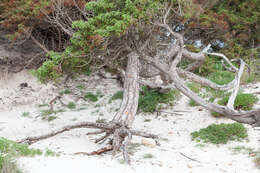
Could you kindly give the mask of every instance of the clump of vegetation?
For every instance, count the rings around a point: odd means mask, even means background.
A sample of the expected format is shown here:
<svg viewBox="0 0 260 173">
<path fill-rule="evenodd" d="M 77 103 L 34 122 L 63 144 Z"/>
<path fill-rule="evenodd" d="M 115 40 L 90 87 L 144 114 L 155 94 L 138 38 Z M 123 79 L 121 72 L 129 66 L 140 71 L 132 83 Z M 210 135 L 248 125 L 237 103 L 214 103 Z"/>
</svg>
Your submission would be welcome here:
<svg viewBox="0 0 260 173">
<path fill-rule="evenodd" d="M 56 114 L 61 112 L 65 112 L 64 111 L 63 109 L 55 110 L 49 109 L 45 109 L 47 110 L 40 110 L 40 114 L 43 120 L 46 120 L 51 121 L 57 118 L 57 116 L 51 116 L 52 114 Z"/>
<path fill-rule="evenodd" d="M 186 44 L 185 47 L 186 49 L 192 52 L 198 53 L 199 51 L 200 53 L 200 49 L 194 46 L 195 45 Z"/>
<path fill-rule="evenodd" d="M 203 87 L 199 84 L 194 82 L 191 82 L 187 84 L 187 87 L 193 91 L 193 92 L 198 93 L 201 91 L 201 87 Z"/>
<path fill-rule="evenodd" d="M 189 105 L 193 107 L 198 106 L 198 105 L 194 100 L 190 100 L 189 103 Z"/>
<path fill-rule="evenodd" d="M 47 120 L 49 121 L 53 121 L 53 120 L 57 119 L 57 116 L 48 116 Z"/>
<path fill-rule="evenodd" d="M 86 87 L 84 85 L 80 84 L 81 85 L 78 85 L 75 87 L 79 89 L 82 90 Z"/>
<path fill-rule="evenodd" d="M 27 146 L 29 145 L 22 144 L 18 144 L 15 142 L 4 138 L 0 138 L 0 172 L 4 172 L 7 171 L 11 173 L 20 173 L 20 172 L 17 168 L 13 160 L 15 157 L 26 156 L 30 156 L 41 155 L 42 153 L 42 151 L 38 149 L 31 149 Z"/>
<path fill-rule="evenodd" d="M 109 99 L 109 103 L 110 103 L 114 100 L 121 99 L 123 98 L 123 91 L 118 91 Z"/>
<path fill-rule="evenodd" d="M 144 154 L 143 157 L 145 159 L 150 159 L 155 157 L 151 154 L 149 153 L 148 153 L 146 154 Z"/>
<path fill-rule="evenodd" d="M 226 144 L 228 141 L 233 140 L 240 140 L 244 139 L 248 136 L 247 131 L 247 130 L 242 124 L 238 123 L 227 124 L 221 123 L 223 124 L 212 124 L 207 127 L 208 128 L 203 128 L 198 131 L 193 132 L 191 133 L 192 139 L 193 140 L 195 140 L 199 142 L 202 141 L 207 143 L 208 142 L 215 144 Z"/>
<path fill-rule="evenodd" d="M 141 145 L 140 143 L 131 143 L 128 147 L 129 154 L 131 154 L 132 155 L 140 149 Z"/>
<path fill-rule="evenodd" d="M 75 109 L 76 108 L 76 104 L 73 102 L 69 102 L 67 105 L 68 108 L 71 109 Z"/>
<path fill-rule="evenodd" d="M 41 155 L 44 153 L 39 149 L 32 149 L 26 144 L 19 144 L 13 141 L 0 137 L 0 172 L 3 173 L 21 173 L 21 172 L 16 166 L 15 162 L 15 158 L 19 157 L 26 156 L 32 157 L 37 155 Z M 45 156 L 54 156 L 57 154 L 56 153 L 48 149 L 46 149 L 45 154 Z"/>
<path fill-rule="evenodd" d="M 106 119 L 101 118 L 103 119 L 98 118 L 96 121 L 96 123 L 105 123 L 106 121 Z"/>
<path fill-rule="evenodd" d="M 257 96 L 253 95 L 254 94 L 242 93 L 238 93 L 236 99 L 235 98 L 234 108 L 237 110 L 251 110 L 253 106 L 258 100 Z M 230 94 L 226 96 L 218 102 L 221 105 L 226 105 L 229 99 L 230 95 Z"/>
<path fill-rule="evenodd" d="M 221 85 L 227 84 L 228 83 L 232 81 L 233 79 L 234 81 L 235 75 L 235 74 L 231 72 L 227 71 L 215 71 L 215 72 L 208 75 L 208 79 L 209 79 L 215 83 Z"/>
<path fill-rule="evenodd" d="M 247 154 L 255 154 L 259 153 L 252 148 L 247 147 L 243 146 L 237 146 L 233 148 L 231 148 L 231 149 L 234 155 L 235 154 L 240 154 L 238 153 Z"/>
<path fill-rule="evenodd" d="M 104 95 L 99 91 L 97 91 L 96 94 L 94 94 L 91 92 L 87 92 L 84 97 L 85 99 L 90 101 L 93 102 L 97 102 L 99 98 L 103 97 Z"/>
<path fill-rule="evenodd" d="M 22 115 L 24 117 L 29 117 L 30 113 L 31 112 L 23 112 Z"/>
<path fill-rule="evenodd" d="M 159 91 L 152 89 L 146 88 L 148 87 L 143 87 L 140 92 L 139 102 L 138 107 L 138 109 L 144 112 L 154 112 L 159 109 L 159 104 L 162 103 L 169 104 L 173 104 L 174 100 L 176 100 L 179 96 L 179 92 L 176 90 L 172 90 L 166 93 L 160 93 Z"/>
</svg>

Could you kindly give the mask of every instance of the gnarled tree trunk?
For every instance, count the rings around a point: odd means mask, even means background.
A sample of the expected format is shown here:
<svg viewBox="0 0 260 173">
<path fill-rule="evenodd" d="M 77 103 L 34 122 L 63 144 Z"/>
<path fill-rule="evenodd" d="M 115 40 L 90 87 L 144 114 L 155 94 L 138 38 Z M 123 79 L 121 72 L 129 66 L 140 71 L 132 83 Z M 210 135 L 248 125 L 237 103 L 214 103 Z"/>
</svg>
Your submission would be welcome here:
<svg viewBox="0 0 260 173">
<path fill-rule="evenodd" d="M 119 110 L 114 117 L 112 121 L 128 128 L 132 128 L 131 127 L 133 123 L 138 106 L 139 92 L 139 81 L 138 83 L 139 75 L 139 61 L 137 52 L 133 52 L 128 55 L 128 61 L 127 66 L 124 83 L 124 88 L 123 99 Z"/>
</svg>

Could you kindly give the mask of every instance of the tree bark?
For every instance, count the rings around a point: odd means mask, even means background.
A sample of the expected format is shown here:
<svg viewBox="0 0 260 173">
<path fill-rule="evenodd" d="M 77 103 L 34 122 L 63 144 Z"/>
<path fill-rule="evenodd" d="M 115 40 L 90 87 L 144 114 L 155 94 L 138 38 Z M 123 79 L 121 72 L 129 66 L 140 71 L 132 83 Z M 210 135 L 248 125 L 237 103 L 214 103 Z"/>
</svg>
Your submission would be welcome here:
<svg viewBox="0 0 260 173">
<path fill-rule="evenodd" d="M 133 52 L 128 55 L 128 61 L 127 66 L 124 83 L 124 88 L 123 99 L 119 110 L 114 117 L 112 121 L 115 123 L 122 125 L 130 129 L 133 123 L 138 106 L 139 92 L 139 81 L 138 83 L 139 77 L 139 61 L 137 52 Z"/>
</svg>

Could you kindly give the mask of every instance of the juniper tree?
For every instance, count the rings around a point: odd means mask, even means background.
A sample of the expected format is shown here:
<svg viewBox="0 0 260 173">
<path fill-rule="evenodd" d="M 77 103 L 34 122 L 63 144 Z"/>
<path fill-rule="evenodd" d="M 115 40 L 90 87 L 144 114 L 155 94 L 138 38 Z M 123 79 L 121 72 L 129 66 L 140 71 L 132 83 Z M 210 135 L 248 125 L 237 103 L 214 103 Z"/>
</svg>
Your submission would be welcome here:
<svg viewBox="0 0 260 173">
<path fill-rule="evenodd" d="M 104 133 L 104 135 L 95 142 L 103 142 L 111 137 L 109 146 L 98 151 L 97 153 L 113 150 L 114 155 L 120 149 L 123 153 L 125 160 L 129 161 L 127 151 L 127 147 L 133 135 L 156 138 L 158 136 L 142 132 L 133 130 L 132 125 L 134 121 L 138 105 L 139 91 L 140 84 L 149 86 L 150 88 L 169 89 L 176 88 L 198 104 L 212 111 L 217 112 L 227 117 L 239 122 L 260 126 L 260 110 L 241 112 L 234 110 L 234 101 L 238 92 L 241 76 L 245 67 L 245 63 L 242 59 L 234 60 L 238 62 L 239 67 L 233 65 L 229 59 L 224 55 L 219 53 L 207 53 L 210 45 L 206 47 L 201 51 L 197 53 L 191 52 L 184 47 L 184 33 L 182 33 L 182 26 L 176 19 L 176 15 L 182 16 L 184 20 L 189 18 L 192 14 L 193 9 L 185 8 L 181 6 L 189 7 L 188 1 L 162 0 L 98 0 L 87 2 L 86 9 L 87 19 L 78 20 L 73 22 L 70 29 L 73 33 L 70 41 L 70 45 L 62 52 L 50 52 L 50 60 L 45 62 L 36 74 L 40 76 L 56 75 L 50 72 L 55 67 L 66 66 L 75 68 L 80 66 L 82 68 L 96 70 L 105 67 L 116 69 L 119 74 L 124 78 L 124 86 L 123 99 L 119 110 L 109 123 L 99 123 L 83 122 L 79 124 L 65 127 L 56 132 L 38 137 L 28 138 L 22 141 L 34 142 L 74 128 L 84 127 L 101 129 L 101 131 L 94 132 L 94 134 Z M 195 69 L 202 65 L 207 54 L 221 57 L 228 65 L 228 69 L 236 74 L 235 79 L 226 85 L 219 85 L 192 72 Z M 217 90 L 231 90 L 231 95 L 226 106 L 222 106 L 208 102 L 189 89 L 185 84 L 183 78 L 188 79 Z M 159 75 L 164 84 L 153 83 L 146 80 Z M 188 59 L 191 63 L 184 69 L 178 66 L 182 59 Z"/>
</svg>

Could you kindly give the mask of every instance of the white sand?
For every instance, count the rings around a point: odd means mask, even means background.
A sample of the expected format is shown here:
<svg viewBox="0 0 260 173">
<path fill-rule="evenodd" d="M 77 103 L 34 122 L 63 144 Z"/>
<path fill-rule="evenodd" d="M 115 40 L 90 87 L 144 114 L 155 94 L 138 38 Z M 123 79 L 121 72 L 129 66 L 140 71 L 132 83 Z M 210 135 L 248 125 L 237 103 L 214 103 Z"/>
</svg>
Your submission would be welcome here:
<svg viewBox="0 0 260 173">
<path fill-rule="evenodd" d="M 249 141 L 243 142 L 230 142 L 225 145 L 220 145 L 206 144 L 203 148 L 195 142 L 191 140 L 190 132 L 205 127 L 213 123 L 229 123 L 233 121 L 223 118 L 213 118 L 208 111 L 200 107 L 191 107 L 188 105 L 189 99 L 183 96 L 174 106 L 162 111 L 166 112 L 183 111 L 176 114 L 161 113 L 161 115 L 151 114 L 138 114 L 134 123 L 134 128 L 157 134 L 163 138 L 167 138 L 168 141 L 160 140 L 161 146 L 155 146 L 153 140 L 139 137 L 134 137 L 132 143 L 144 144 L 139 146 L 136 152 L 131 156 L 132 164 L 131 168 L 121 163 L 122 154 L 112 158 L 110 153 L 97 156 L 74 155 L 75 152 L 90 152 L 105 146 L 105 144 L 95 144 L 94 141 L 97 136 L 87 136 L 86 133 L 94 130 L 89 129 L 76 129 L 33 144 L 32 147 L 43 149 L 47 148 L 61 154 L 59 157 L 50 157 L 40 156 L 31 158 L 29 157 L 20 158 L 17 163 L 24 173 L 68 173 L 105 172 L 122 173 L 120 172 L 161 173 L 180 173 L 184 172 L 201 173 L 217 173 L 222 172 L 235 173 L 255 173 L 260 172 L 255 166 L 253 162 L 253 158 L 247 153 L 234 154 L 230 148 L 239 146 L 243 146 L 259 150 L 260 131 L 246 125 L 249 135 Z M 49 122 L 41 119 L 40 110 L 47 109 L 47 107 L 38 107 L 39 104 L 47 103 L 62 91 L 60 83 L 59 88 L 54 85 L 50 84 L 45 85 L 40 83 L 26 71 L 21 72 L 13 75 L 1 76 L 0 81 L 0 136 L 14 140 L 20 139 L 28 136 L 44 134 L 60 127 L 78 122 L 87 121 L 94 121 L 101 119 L 111 120 L 117 109 L 120 105 L 120 100 L 116 100 L 109 104 L 108 101 L 112 94 L 120 90 L 119 84 L 114 80 L 102 80 L 97 77 L 82 77 L 73 81 L 69 81 L 67 85 L 74 88 L 75 93 L 80 94 L 80 90 L 75 88 L 78 84 L 83 84 L 88 87 L 84 91 L 96 92 L 98 90 L 105 94 L 97 103 L 86 102 L 81 99 L 76 102 L 77 96 L 73 95 L 65 95 L 61 100 L 66 104 L 73 100 L 77 105 L 77 108 L 85 108 L 85 110 L 70 110 L 66 108 L 65 112 L 57 113 L 57 119 Z M 256 84 L 246 88 L 251 92 L 260 92 L 260 84 Z M 27 82 L 29 87 L 21 89 L 19 85 L 23 82 Z M 144 159 L 143 156 L 148 153 L 152 154 L 154 157 L 150 159 Z M 55 109 L 64 108 L 58 101 L 54 107 Z M 29 117 L 22 117 L 23 112 L 30 112 Z M 148 119 L 152 120 L 148 122 L 143 122 Z M 194 161 L 186 157 L 189 157 L 197 161 Z"/>
</svg>

